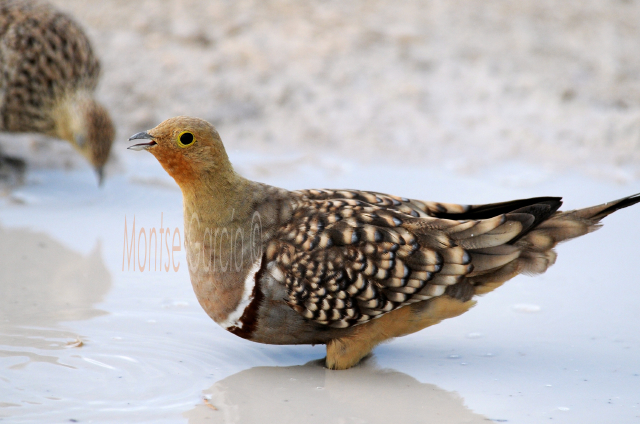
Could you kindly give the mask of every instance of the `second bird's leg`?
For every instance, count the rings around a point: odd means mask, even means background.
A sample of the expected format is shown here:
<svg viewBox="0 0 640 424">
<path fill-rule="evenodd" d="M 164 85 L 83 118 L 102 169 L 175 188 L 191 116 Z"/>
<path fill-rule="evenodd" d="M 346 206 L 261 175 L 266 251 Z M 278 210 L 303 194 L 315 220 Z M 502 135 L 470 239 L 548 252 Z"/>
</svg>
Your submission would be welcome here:
<svg viewBox="0 0 640 424">
<path fill-rule="evenodd" d="M 10 186 L 21 184 L 24 180 L 24 176 L 26 169 L 26 164 L 23 159 L 7 156 L 0 151 L 0 180 Z"/>
</svg>

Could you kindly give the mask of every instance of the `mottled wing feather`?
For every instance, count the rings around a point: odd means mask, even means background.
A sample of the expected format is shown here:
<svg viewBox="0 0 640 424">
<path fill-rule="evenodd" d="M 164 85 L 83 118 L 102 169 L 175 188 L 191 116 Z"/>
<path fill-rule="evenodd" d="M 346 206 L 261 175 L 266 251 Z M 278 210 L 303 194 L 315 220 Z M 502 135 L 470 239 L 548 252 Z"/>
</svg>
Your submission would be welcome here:
<svg viewBox="0 0 640 424">
<path fill-rule="evenodd" d="M 519 250 L 515 248 L 498 251 L 502 245 L 522 232 L 524 226 L 520 219 L 507 219 L 504 214 L 488 220 L 458 221 L 430 217 L 425 214 L 406 213 L 401 210 L 403 199 L 379 194 L 337 191 L 341 199 L 310 199 L 300 192 L 301 198 L 290 220 L 282 226 L 267 249 L 268 260 L 274 262 L 281 271 L 288 295 L 287 301 L 289 305 L 309 320 L 335 327 L 346 327 L 362 323 L 405 305 L 445 294 L 469 298 L 474 294 L 465 276 L 478 275 L 501 266 L 517 257 Z M 478 257 L 478 270 L 470 263 L 474 257 Z M 376 205 L 366 202 L 376 196 Z M 386 202 L 392 207 L 377 205 Z M 355 193 L 350 199 L 347 193 Z"/>
<path fill-rule="evenodd" d="M 467 212 L 472 206 L 433 202 L 428 202 L 376 192 L 346 189 L 342 190 L 318 189 L 313 189 L 309 190 L 300 190 L 296 192 L 310 199 L 318 200 L 339 199 L 350 199 L 362 201 L 377 206 L 398 211 L 416 217 L 424 217 L 428 216 L 435 217 L 440 213 L 461 214 Z"/>
<path fill-rule="evenodd" d="M 416 217 L 428 216 L 447 219 L 460 220 L 473 220 L 486 219 L 536 205 L 548 205 L 552 214 L 562 205 L 560 197 L 540 197 L 514 200 L 505 202 L 477 205 L 464 205 L 448 203 L 424 201 L 374 192 L 348 189 L 340 190 L 320 189 L 322 190 L 301 190 L 297 192 L 310 199 L 322 200 L 342 198 L 360 200 L 374 205 L 391 209 Z"/>
</svg>

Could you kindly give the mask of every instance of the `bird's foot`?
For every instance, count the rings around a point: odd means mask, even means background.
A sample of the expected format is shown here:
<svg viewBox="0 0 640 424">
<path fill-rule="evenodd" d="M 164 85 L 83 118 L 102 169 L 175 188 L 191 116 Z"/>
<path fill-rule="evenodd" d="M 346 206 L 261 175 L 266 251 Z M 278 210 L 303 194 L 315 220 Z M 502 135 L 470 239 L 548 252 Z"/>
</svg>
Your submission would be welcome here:
<svg viewBox="0 0 640 424">
<path fill-rule="evenodd" d="M 376 346 L 369 341 L 356 338 L 347 337 L 331 340 L 327 345 L 326 368 L 334 370 L 343 370 L 348 369 L 356 365 L 364 358 L 371 353 L 371 350 Z"/>
</svg>

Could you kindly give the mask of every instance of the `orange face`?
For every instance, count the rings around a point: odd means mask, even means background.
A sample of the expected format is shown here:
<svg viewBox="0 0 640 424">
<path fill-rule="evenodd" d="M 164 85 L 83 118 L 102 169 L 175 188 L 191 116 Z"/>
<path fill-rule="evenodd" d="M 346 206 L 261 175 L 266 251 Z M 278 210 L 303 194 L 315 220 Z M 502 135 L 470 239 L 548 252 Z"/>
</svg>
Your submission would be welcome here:
<svg viewBox="0 0 640 424">
<path fill-rule="evenodd" d="M 164 168 L 176 181 L 182 187 L 200 180 L 203 175 L 209 173 L 218 173 L 224 170 L 228 164 L 228 160 L 218 133 L 212 125 L 201 119 L 181 116 L 169 119 L 163 122 L 156 127 L 146 132 L 141 132 L 134 135 L 128 140 L 145 140 L 128 148 L 135 150 L 146 150 L 153 154 Z"/>
</svg>

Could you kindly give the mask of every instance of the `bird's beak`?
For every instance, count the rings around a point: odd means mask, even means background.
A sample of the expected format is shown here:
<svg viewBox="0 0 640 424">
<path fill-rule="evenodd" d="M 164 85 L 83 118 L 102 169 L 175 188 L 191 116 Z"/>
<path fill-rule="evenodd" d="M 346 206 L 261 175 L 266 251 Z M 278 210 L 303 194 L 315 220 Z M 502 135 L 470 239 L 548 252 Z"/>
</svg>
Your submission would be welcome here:
<svg viewBox="0 0 640 424">
<path fill-rule="evenodd" d="M 127 148 L 129 149 L 134 150 L 147 150 L 151 147 L 157 144 L 153 139 L 155 138 L 147 132 L 140 132 L 135 134 L 129 138 L 129 141 L 136 140 L 151 140 L 148 142 L 135 144 Z"/>
<path fill-rule="evenodd" d="M 98 168 L 96 168 L 96 172 L 98 177 L 98 185 L 101 187 L 103 185 L 104 177 L 104 168 L 102 167 Z"/>
</svg>

